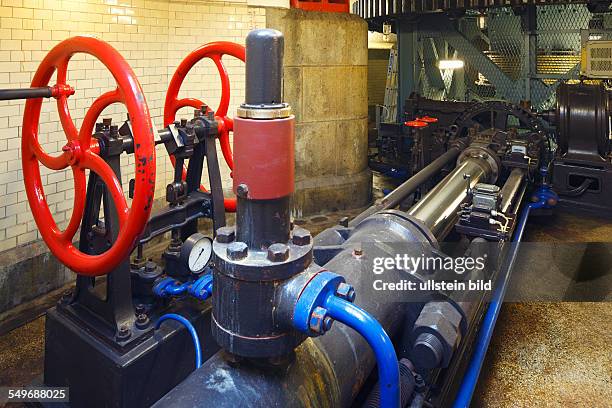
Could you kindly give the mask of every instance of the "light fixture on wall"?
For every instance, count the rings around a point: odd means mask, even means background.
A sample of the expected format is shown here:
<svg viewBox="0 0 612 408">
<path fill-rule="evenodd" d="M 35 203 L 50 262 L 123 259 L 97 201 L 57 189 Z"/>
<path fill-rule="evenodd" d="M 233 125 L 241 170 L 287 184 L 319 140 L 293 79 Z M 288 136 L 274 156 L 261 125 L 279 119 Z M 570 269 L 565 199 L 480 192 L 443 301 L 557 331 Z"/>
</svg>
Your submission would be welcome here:
<svg viewBox="0 0 612 408">
<path fill-rule="evenodd" d="M 485 14 L 481 14 L 477 16 L 477 24 L 479 29 L 481 30 L 485 30 L 487 25 L 486 16 Z"/>
<path fill-rule="evenodd" d="M 392 32 L 392 27 L 390 23 L 386 22 L 384 23 L 383 24 L 383 41 L 387 42 L 388 40 L 389 42 L 389 37 Z"/>
<path fill-rule="evenodd" d="M 459 59 L 450 59 L 446 60 L 439 60 L 438 63 L 438 68 L 442 70 L 453 70 L 460 69 L 464 67 L 464 61 Z"/>
</svg>

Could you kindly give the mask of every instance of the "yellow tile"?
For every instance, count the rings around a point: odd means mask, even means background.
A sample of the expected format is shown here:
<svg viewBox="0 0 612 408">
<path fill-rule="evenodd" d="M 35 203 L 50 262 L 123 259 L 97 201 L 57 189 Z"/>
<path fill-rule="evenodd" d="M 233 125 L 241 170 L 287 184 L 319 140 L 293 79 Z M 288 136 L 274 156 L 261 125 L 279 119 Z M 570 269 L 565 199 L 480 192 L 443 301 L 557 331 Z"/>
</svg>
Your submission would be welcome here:
<svg viewBox="0 0 612 408">
<path fill-rule="evenodd" d="M 41 50 L 41 41 L 37 40 L 25 40 L 23 41 L 22 42 L 22 49 L 25 50 Z"/>
<path fill-rule="evenodd" d="M 12 7 L 0 6 L 0 17 L 12 17 L 12 12 L 13 8 Z"/>
<path fill-rule="evenodd" d="M 13 17 L 18 18 L 33 18 L 33 9 L 29 8 L 13 8 Z"/>
<path fill-rule="evenodd" d="M 23 27 L 22 20 L 17 18 L 7 17 L 2 17 L 4 18 L 0 18 L 0 27 L 8 29 L 20 29 Z"/>
<path fill-rule="evenodd" d="M 23 21 L 23 29 L 38 30 L 42 29 L 42 20 L 24 19 Z"/>
<path fill-rule="evenodd" d="M 32 38 L 32 30 L 11 29 L 11 35 L 12 39 L 23 40 L 31 40 Z"/>
</svg>

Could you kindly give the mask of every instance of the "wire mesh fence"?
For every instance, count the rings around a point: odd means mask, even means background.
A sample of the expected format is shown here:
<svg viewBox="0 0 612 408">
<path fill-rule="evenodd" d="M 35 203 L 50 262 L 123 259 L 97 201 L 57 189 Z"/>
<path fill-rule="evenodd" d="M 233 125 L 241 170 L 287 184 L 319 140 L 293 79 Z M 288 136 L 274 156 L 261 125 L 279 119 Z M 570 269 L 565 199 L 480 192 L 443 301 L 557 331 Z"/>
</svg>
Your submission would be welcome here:
<svg viewBox="0 0 612 408">
<path fill-rule="evenodd" d="M 473 100 L 506 99 L 515 102 L 530 100 L 534 109 L 541 111 L 554 107 L 557 87 L 560 83 L 568 81 L 572 82 L 580 80 L 580 68 L 581 48 L 587 40 L 612 40 L 612 15 L 591 13 L 585 4 L 562 4 L 558 5 L 537 5 L 529 16 L 524 9 L 506 7 L 492 8 L 485 11 L 469 11 L 461 17 L 453 20 L 453 33 L 447 30 L 439 34 L 432 30 L 419 31 L 417 60 L 421 65 L 421 71 L 418 77 L 418 91 L 425 96 L 440 99 Z M 451 73 L 440 69 L 440 76 L 431 67 L 432 61 L 429 56 L 433 54 L 439 60 L 443 58 L 455 58 L 464 60 L 464 68 Z M 475 58 L 476 53 L 483 53 L 487 58 Z M 435 36 L 433 52 L 429 49 Z"/>
</svg>

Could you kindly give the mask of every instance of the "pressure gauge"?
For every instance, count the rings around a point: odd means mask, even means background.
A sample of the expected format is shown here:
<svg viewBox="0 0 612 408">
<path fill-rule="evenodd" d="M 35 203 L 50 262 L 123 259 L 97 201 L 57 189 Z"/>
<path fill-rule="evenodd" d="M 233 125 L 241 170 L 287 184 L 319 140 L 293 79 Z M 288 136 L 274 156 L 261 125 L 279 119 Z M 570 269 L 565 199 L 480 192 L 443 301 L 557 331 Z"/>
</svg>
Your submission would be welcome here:
<svg viewBox="0 0 612 408">
<path fill-rule="evenodd" d="M 195 274 L 199 274 L 203 272 L 210 260 L 212 255 L 212 240 L 201 233 L 194 233 L 185 240 L 181 248 L 181 260 L 187 267 L 189 271 Z"/>
</svg>

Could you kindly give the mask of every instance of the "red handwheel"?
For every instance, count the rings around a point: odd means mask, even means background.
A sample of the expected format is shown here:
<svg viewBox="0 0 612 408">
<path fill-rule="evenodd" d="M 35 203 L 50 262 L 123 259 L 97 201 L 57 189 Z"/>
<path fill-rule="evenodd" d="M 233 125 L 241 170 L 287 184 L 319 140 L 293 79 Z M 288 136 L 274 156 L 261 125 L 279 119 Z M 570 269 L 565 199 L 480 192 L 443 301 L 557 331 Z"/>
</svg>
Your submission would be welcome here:
<svg viewBox="0 0 612 408">
<path fill-rule="evenodd" d="M 183 107 L 192 107 L 197 110 L 204 104 L 201 100 L 193 98 L 178 99 L 179 90 L 186 76 L 193 66 L 204 58 L 210 58 L 215 64 L 221 77 L 222 93 L 221 100 L 218 108 L 215 112 L 215 118 L 218 123 L 218 132 L 221 149 L 226 162 L 233 171 L 233 157 L 228 133 L 233 130 L 233 120 L 227 116 L 230 99 L 230 85 L 228 73 L 222 61 L 224 55 L 231 56 L 245 62 L 245 47 L 236 43 L 226 42 L 214 42 L 202 46 L 190 53 L 181 63 L 172 77 L 166 97 L 164 109 L 164 127 L 175 121 L 176 112 Z M 224 201 L 226 211 L 234 212 L 236 208 L 236 199 L 227 197 Z M 173 156 L 169 157 L 174 166 L 175 161 Z M 183 179 L 187 172 L 183 169 Z M 205 190 L 203 185 L 201 189 Z"/>
<path fill-rule="evenodd" d="M 60 120 L 68 141 L 59 156 L 53 157 L 43 151 L 38 140 L 38 126 L 43 98 L 29 99 L 26 103 L 23 121 L 22 158 L 25 188 L 33 216 L 43 238 L 51 251 L 62 263 L 79 274 L 90 276 L 106 275 L 128 257 L 148 221 L 154 196 L 156 167 L 153 129 L 147 105 L 140 85 L 130 66 L 116 50 L 108 44 L 92 37 L 74 37 L 61 42 L 50 51 L 41 63 L 32 81 L 31 87 L 47 86 L 53 74 L 57 71 L 57 89 L 61 90 L 56 97 Z M 114 103 L 123 103 L 128 111 L 133 129 L 135 164 L 135 187 L 132 205 L 128 207 L 121 184 L 110 166 L 98 155 L 100 149 L 92 135 L 96 122 L 103 109 Z M 84 211 L 86 198 L 86 168 L 100 176 L 112 196 L 119 218 L 119 231 L 117 239 L 107 251 L 99 255 L 87 255 L 73 245 L 72 240 L 80 226 Z M 99 96 L 87 111 L 80 130 L 75 127 L 68 110 L 67 97 L 74 92 L 66 83 L 67 65 L 72 56 L 78 53 L 90 54 L 101 61 L 112 74 L 117 84 L 117 89 Z M 39 162 L 49 169 L 60 170 L 71 167 L 74 178 L 75 191 L 72 216 L 66 229 L 62 232 L 55 222 L 47 203 L 40 174 Z"/>
</svg>

